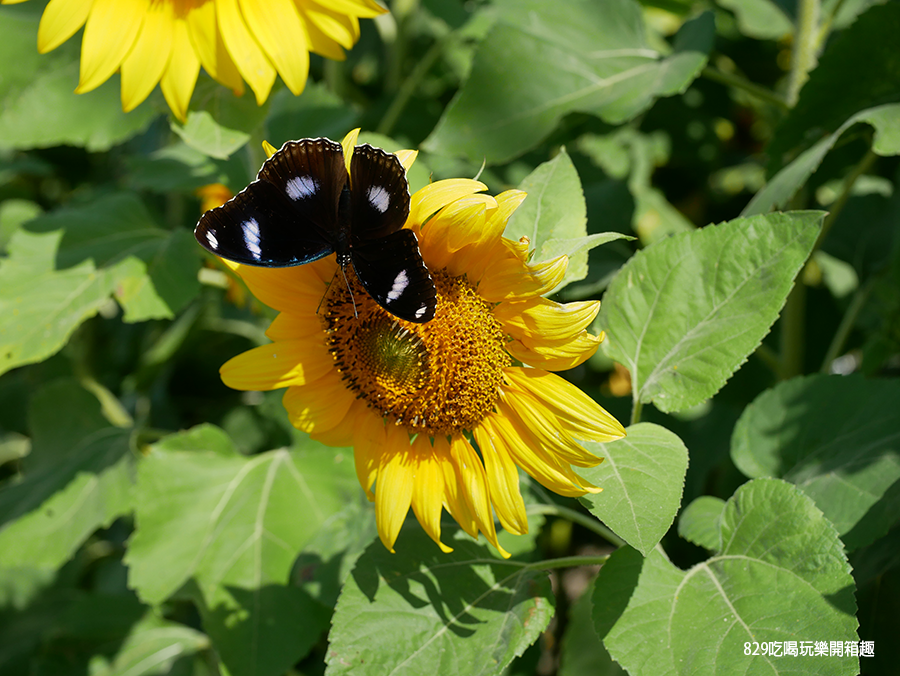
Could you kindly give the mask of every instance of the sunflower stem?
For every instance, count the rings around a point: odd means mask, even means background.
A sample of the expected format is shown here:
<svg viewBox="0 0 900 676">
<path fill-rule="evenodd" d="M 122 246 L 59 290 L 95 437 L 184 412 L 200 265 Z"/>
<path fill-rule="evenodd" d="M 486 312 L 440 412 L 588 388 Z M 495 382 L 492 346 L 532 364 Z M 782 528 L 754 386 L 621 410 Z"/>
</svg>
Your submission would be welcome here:
<svg viewBox="0 0 900 676">
<path fill-rule="evenodd" d="M 376 128 L 376 132 L 389 136 L 400 116 L 423 79 L 443 51 L 446 44 L 453 33 L 449 32 L 436 40 L 422 58 L 418 60 L 412 72 L 405 79 L 399 87 L 397 92 Z"/>
<path fill-rule="evenodd" d="M 754 83 L 738 75 L 722 71 L 713 67 L 707 66 L 702 70 L 701 75 L 708 79 L 733 88 L 741 90 L 767 103 L 770 103 L 785 111 L 790 109 L 784 97 L 777 93 Z"/>
<path fill-rule="evenodd" d="M 853 327 L 858 316 L 865 304 L 873 287 L 871 281 L 858 289 L 843 316 L 840 324 L 833 338 L 819 371 L 824 374 L 830 373 L 832 363 L 842 352 L 846 341 Z"/>
<path fill-rule="evenodd" d="M 529 505 L 527 511 L 533 514 L 552 515 L 567 519 L 584 527 L 598 535 L 617 547 L 621 547 L 626 543 L 600 522 L 594 518 L 567 507 L 553 503 L 548 504 Z"/>
<path fill-rule="evenodd" d="M 630 421 L 630 425 L 634 425 L 640 422 L 643 404 L 639 399 L 635 398 L 633 401 L 633 404 Z"/>
<path fill-rule="evenodd" d="M 792 108 L 797 104 L 800 91 L 808 78 L 808 73 L 816 66 L 819 43 L 819 22 L 821 5 L 820 0 L 799 0 L 797 12 L 797 30 L 794 36 L 794 46 L 792 52 L 786 99 L 788 105 Z"/>
<path fill-rule="evenodd" d="M 603 566 L 607 561 L 610 555 L 597 555 L 593 556 L 573 556 L 556 558 L 525 564 L 522 568 L 530 570 L 550 570 L 554 569 L 596 565 Z"/>
</svg>

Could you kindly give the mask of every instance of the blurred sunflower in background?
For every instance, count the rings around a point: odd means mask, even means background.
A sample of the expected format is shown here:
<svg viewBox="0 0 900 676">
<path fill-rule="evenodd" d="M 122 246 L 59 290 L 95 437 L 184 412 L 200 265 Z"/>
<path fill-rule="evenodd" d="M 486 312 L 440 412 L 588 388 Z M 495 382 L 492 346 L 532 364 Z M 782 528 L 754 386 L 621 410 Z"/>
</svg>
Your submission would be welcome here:
<svg viewBox="0 0 900 676">
<path fill-rule="evenodd" d="M 359 37 L 359 19 L 374 17 L 387 11 L 371 0 L 50 0 L 42 15 L 38 36 L 38 49 L 41 54 L 55 49 L 84 26 L 78 93 L 90 92 L 110 78 L 117 71 L 121 73 L 121 101 L 126 113 L 142 103 L 158 83 L 174 115 L 184 122 L 201 65 L 213 79 L 242 95 L 246 80 L 260 105 L 268 98 L 277 73 L 295 96 L 303 91 L 309 70 L 309 51 L 336 60 L 344 60 L 344 50 L 352 48 Z M 1 4 L 16 4 L 27 0 L 0 0 Z"/>
<path fill-rule="evenodd" d="M 446 552 L 451 549 L 441 542 L 441 511 L 445 508 L 471 537 L 481 532 L 500 553 L 492 509 L 505 529 L 520 535 L 529 529 L 519 485 L 518 467 L 559 495 L 576 496 L 599 491 L 571 468 L 596 466 L 602 460 L 586 451 L 576 440 L 608 442 L 626 435 L 620 423 L 576 386 L 548 371 L 570 369 L 592 356 L 602 339 L 585 331 L 599 310 L 599 301 L 559 304 L 541 297 L 560 284 L 569 261 L 565 255 L 537 264 L 528 263 L 529 243 L 502 238 L 506 223 L 526 194 L 514 189 L 493 197 L 479 193 L 487 187 L 476 180 L 453 179 L 434 182 L 412 195 L 410 213 L 405 226 L 417 234 L 421 253 L 437 287 L 436 317 L 424 324 L 409 323 L 390 315 L 370 298 L 348 268 L 348 281 L 338 274 L 334 255 L 308 264 L 289 268 L 250 267 L 226 261 L 259 300 L 280 312 L 266 333 L 273 342 L 236 356 L 220 368 L 224 384 L 239 390 L 269 390 L 287 387 L 283 400 L 292 424 L 328 446 L 353 446 L 358 480 L 376 505 L 377 528 L 382 542 L 391 552 L 410 507 L 429 536 Z M 397 154 L 407 171 L 416 155 L 406 150 Z M 345 154 L 355 145 L 355 132 L 344 140 Z"/>
</svg>

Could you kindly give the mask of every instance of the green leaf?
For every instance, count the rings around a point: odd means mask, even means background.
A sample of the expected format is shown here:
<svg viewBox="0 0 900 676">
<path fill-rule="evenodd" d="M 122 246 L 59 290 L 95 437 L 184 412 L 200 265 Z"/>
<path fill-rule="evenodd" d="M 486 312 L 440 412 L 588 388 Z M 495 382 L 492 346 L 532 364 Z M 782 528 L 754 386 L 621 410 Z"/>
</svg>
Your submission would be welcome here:
<svg viewBox="0 0 900 676">
<path fill-rule="evenodd" d="M 467 539 L 453 540 L 454 552 L 443 554 L 421 529 L 407 523 L 397 544 L 398 554 L 390 554 L 379 541 L 372 544 L 359 559 L 351 576 L 346 582 L 332 620 L 326 675 L 342 674 L 438 674 L 449 676 L 499 673 L 538 638 L 554 614 L 552 596 L 547 572 L 531 569 L 520 562 L 499 560 L 484 546 Z"/>
<path fill-rule="evenodd" d="M 900 52 L 895 48 L 896 36 L 900 31 L 900 4 L 888 3 L 872 7 L 858 18 L 851 26 L 837 36 L 824 52 L 801 92 L 796 106 L 777 129 L 767 151 L 774 164 L 781 165 L 792 150 L 808 144 L 809 140 L 834 132 L 860 111 L 887 103 L 900 101 Z"/>
<path fill-rule="evenodd" d="M 148 189 L 160 193 L 183 192 L 192 192 L 205 185 L 213 183 L 225 183 L 228 177 L 221 163 L 212 159 L 207 155 L 183 143 L 176 143 L 159 149 L 146 156 L 141 155 L 128 157 L 129 175 L 130 185 L 139 189 Z"/>
<path fill-rule="evenodd" d="M 480 46 L 469 77 L 422 148 L 445 155 L 463 155 L 476 162 L 500 163 L 519 155 L 541 142 L 566 114 L 578 111 L 600 116 L 604 121 L 615 124 L 631 119 L 651 105 L 655 98 L 684 91 L 705 64 L 715 31 L 711 13 L 706 13 L 686 23 L 678 34 L 672 54 L 666 58 L 648 46 L 640 6 L 632 0 L 613 0 L 599 4 L 590 0 L 573 0 L 560 12 L 558 6 L 536 0 L 501 2 L 501 17 Z"/>
<path fill-rule="evenodd" d="M 725 501 L 713 496 L 701 496 L 693 501 L 684 509 L 679 518 L 678 527 L 678 532 L 681 537 L 686 540 L 711 551 L 720 549 L 722 544 L 719 540 L 719 522 L 725 506 Z"/>
<path fill-rule="evenodd" d="M 79 46 L 77 41 L 70 40 L 48 54 L 39 56 L 36 48 L 40 9 L 12 7 L 0 7 L 0 69 L 5 74 L 0 83 L 0 147 L 14 149 L 41 148 L 65 144 L 84 147 L 91 151 L 104 151 L 144 130 L 159 112 L 158 106 L 148 102 L 127 114 L 122 112 L 118 77 L 114 77 L 93 91 L 79 95 L 74 93 L 79 77 Z"/>
<path fill-rule="evenodd" d="M 266 116 L 268 105 L 258 106 L 253 94 L 249 91 L 238 97 L 226 88 L 209 80 L 199 82 L 192 98 L 193 102 L 184 125 L 172 119 L 171 128 L 187 145 L 213 158 L 226 159 L 233 153 L 245 145 L 250 138 L 252 132 L 257 129 Z"/>
<path fill-rule="evenodd" d="M 794 674 L 858 674 L 856 658 L 829 655 L 801 657 L 744 654 L 745 643 L 757 642 L 814 641 L 827 635 L 829 641 L 856 641 L 854 582 L 837 533 L 811 500 L 791 485 L 777 480 L 754 480 L 742 486 L 727 503 L 721 517 L 719 540 L 725 546 L 716 555 L 684 572 L 673 566 L 657 548 L 645 560 L 628 547 L 615 552 L 599 574 L 593 594 L 595 628 L 613 657 L 633 676 L 679 674 L 789 673 Z"/>
<path fill-rule="evenodd" d="M 0 489 L 0 569 L 24 566 L 47 570 L 59 568 L 95 529 L 109 525 L 113 519 L 130 511 L 133 463 L 129 442 L 130 432 L 110 426 L 101 415 L 99 401 L 73 381 L 56 381 L 33 396 L 29 417 L 33 438 L 32 452 L 23 460 L 24 480 Z"/>
<path fill-rule="evenodd" d="M 634 401 L 651 402 L 659 409 L 668 412 L 687 409 L 714 395 L 761 341 L 777 317 L 792 286 L 793 280 L 808 256 L 819 233 L 824 214 L 820 212 L 790 212 L 740 219 L 667 238 L 637 253 L 619 272 L 604 298 L 599 323 L 607 332 L 606 353 L 631 371 Z"/>
<path fill-rule="evenodd" d="M 734 12 L 741 33 L 750 37 L 761 39 L 778 39 L 792 33 L 794 29 L 793 16 L 787 15 L 782 7 L 783 3 L 769 0 L 718 0 L 718 4 Z"/>
<path fill-rule="evenodd" d="M 148 613 L 145 617 L 131 627 L 114 657 L 109 661 L 93 658 L 90 672 L 91 676 L 135 676 L 172 673 L 174 663 L 191 654 L 209 648 L 209 640 L 205 635 L 187 626 L 158 617 L 152 613 Z"/>
<path fill-rule="evenodd" d="M 732 443 L 732 460 L 749 477 L 776 476 L 791 482 L 812 498 L 839 531 L 849 551 L 868 544 L 885 534 L 897 520 L 900 504 L 900 418 L 897 414 L 897 404 L 900 400 L 900 383 L 894 380 L 866 380 L 859 376 L 848 377 L 817 375 L 786 381 L 763 393 L 746 409 L 735 427 Z"/>
<path fill-rule="evenodd" d="M 783 208 L 816 170 L 824 158 L 845 131 L 857 123 L 866 123 L 872 125 L 876 131 L 871 150 L 882 156 L 891 156 L 900 154 L 900 104 L 888 104 L 882 106 L 861 111 L 850 118 L 832 134 L 822 139 L 801 154 L 781 170 L 755 195 L 742 212 L 743 216 L 765 213 L 773 209 Z"/>
<path fill-rule="evenodd" d="M 592 615 L 591 594 L 585 593 L 571 606 L 565 631 L 561 643 L 559 676 L 618 676 L 626 674 L 621 667 L 613 661 L 594 629 Z"/>
<path fill-rule="evenodd" d="M 562 254 L 570 256 L 569 264 L 563 281 L 557 290 L 570 283 L 584 279 L 588 273 L 588 250 L 592 248 L 614 240 L 628 238 L 624 234 L 613 232 L 588 235 L 586 225 L 586 206 L 579 176 L 565 149 L 561 148 L 555 158 L 538 166 L 517 188 L 529 194 L 520 207 L 514 212 L 507 225 L 504 236 L 515 241 L 526 236 L 535 252 L 534 262 L 546 261 Z"/>
<path fill-rule="evenodd" d="M 591 512 L 628 543 L 646 555 L 655 547 L 671 526 L 680 505 L 688 461 L 688 451 L 678 436 L 663 427 L 649 423 L 641 423 L 627 428 L 625 438 L 604 444 L 584 442 L 586 449 L 605 460 L 600 465 L 587 469 L 579 469 L 579 473 L 590 482 L 604 489 L 600 494 L 589 494 L 580 499 Z"/>
<path fill-rule="evenodd" d="M 96 269 L 92 261 L 86 261 L 74 267 L 60 271 L 54 270 L 54 260 L 63 232 L 35 233 L 19 230 L 13 236 L 9 244 L 10 257 L 0 263 L 0 375 L 15 367 L 40 361 L 57 352 L 67 341 L 72 332 L 84 321 L 95 314 L 107 302 L 116 280 L 108 271 Z"/>
<path fill-rule="evenodd" d="M 114 283 L 116 296 L 125 310 L 125 321 L 132 322 L 158 318 L 171 318 L 199 292 L 197 274 L 200 264 L 200 250 L 187 230 L 166 231 L 157 227 L 141 200 L 131 193 L 121 193 L 103 197 L 87 205 L 61 209 L 37 218 L 29 224 L 28 230 L 35 232 L 62 231 L 63 235 L 56 257 L 57 268 L 67 268 L 89 259 L 102 268 L 107 268 Z"/>
<path fill-rule="evenodd" d="M 206 630 L 231 674 L 279 675 L 304 656 L 327 625 L 327 617 L 303 590 L 286 585 L 295 557 L 328 519 L 359 492 L 352 459 L 342 452 L 323 449 L 310 453 L 272 451 L 248 458 L 236 454 L 228 437 L 215 427 L 202 426 L 168 438 L 153 447 L 138 469 L 136 528 L 125 560 L 129 566 L 129 583 L 147 603 L 158 604 L 192 579 Z"/>
<path fill-rule="evenodd" d="M 41 207 L 36 203 L 28 200 L 20 199 L 6 199 L 0 205 L 0 249 L 5 247 L 13 233 L 18 230 L 20 226 L 38 216 L 42 211 Z"/>
</svg>

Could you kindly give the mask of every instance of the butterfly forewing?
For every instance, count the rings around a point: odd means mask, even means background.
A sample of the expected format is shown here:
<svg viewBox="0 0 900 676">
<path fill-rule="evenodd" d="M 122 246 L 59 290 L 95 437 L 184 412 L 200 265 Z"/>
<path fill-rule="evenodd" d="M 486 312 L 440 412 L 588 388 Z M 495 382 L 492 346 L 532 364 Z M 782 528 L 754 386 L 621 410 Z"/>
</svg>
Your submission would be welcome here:
<svg viewBox="0 0 900 676">
<path fill-rule="evenodd" d="M 199 243 L 214 254 L 232 261 L 249 265 L 275 267 L 293 266 L 313 261 L 332 252 L 334 247 L 319 230 L 303 223 L 298 217 L 293 206 L 280 190 L 270 183 L 258 179 L 227 203 L 204 213 L 195 229 L 195 236 Z"/>
<path fill-rule="evenodd" d="M 361 144 L 355 148 L 351 161 L 351 210 L 353 222 L 352 235 L 354 240 L 378 238 L 400 230 L 406 222 L 410 207 L 410 195 L 405 171 L 397 156 L 366 144 Z"/>
<path fill-rule="evenodd" d="M 351 259 L 357 276 L 370 296 L 387 311 L 404 320 L 420 323 L 428 322 L 434 317 L 436 306 L 436 289 L 432 278 L 422 259 L 415 234 L 410 230 L 404 229 L 376 239 L 354 242 Z"/>
</svg>

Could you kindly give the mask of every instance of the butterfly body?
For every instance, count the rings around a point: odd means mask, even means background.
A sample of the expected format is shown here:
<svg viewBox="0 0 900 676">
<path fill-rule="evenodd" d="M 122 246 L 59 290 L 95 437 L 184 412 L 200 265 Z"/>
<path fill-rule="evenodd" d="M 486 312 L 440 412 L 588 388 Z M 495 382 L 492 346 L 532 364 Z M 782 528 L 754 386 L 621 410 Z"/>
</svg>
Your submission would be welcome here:
<svg viewBox="0 0 900 676">
<path fill-rule="evenodd" d="M 255 181 L 224 205 L 204 213 L 195 229 L 195 237 L 202 246 L 218 256 L 249 266 L 288 267 L 308 263 L 333 253 L 345 274 L 350 266 L 366 291 L 382 308 L 402 319 L 423 324 L 433 318 L 436 306 L 436 292 L 433 280 L 422 260 L 415 234 L 403 227 L 409 212 L 410 198 L 404 169 L 397 157 L 366 144 L 355 147 L 348 174 L 341 145 L 327 139 L 291 140 L 264 163 Z"/>
</svg>

